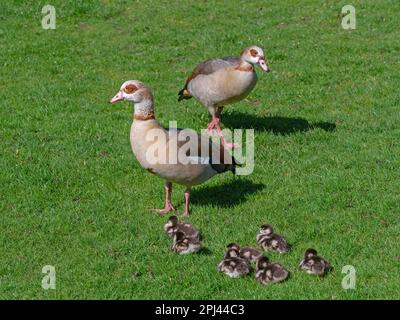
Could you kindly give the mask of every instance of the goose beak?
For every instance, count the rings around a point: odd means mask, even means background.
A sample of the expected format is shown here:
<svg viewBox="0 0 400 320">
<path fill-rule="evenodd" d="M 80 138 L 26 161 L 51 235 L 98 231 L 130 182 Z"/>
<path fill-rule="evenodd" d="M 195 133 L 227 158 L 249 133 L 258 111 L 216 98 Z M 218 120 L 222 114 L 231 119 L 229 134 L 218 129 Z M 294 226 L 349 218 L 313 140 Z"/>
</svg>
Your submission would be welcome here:
<svg viewBox="0 0 400 320">
<path fill-rule="evenodd" d="M 124 92 L 120 91 L 110 100 L 110 104 L 111 103 L 113 104 L 118 102 L 124 100 L 123 93 Z"/>
<path fill-rule="evenodd" d="M 268 72 L 270 71 L 268 65 L 266 63 L 264 58 L 260 58 L 258 62 L 258 63 L 263 71 Z"/>
</svg>

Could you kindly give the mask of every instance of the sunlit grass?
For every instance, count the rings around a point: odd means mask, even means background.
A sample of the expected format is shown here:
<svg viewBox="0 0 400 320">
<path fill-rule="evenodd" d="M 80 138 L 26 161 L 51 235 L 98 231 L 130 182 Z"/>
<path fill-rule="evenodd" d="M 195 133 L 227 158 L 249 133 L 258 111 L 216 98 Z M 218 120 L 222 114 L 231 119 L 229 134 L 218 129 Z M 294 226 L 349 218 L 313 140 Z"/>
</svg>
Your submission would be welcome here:
<svg viewBox="0 0 400 320">
<path fill-rule="evenodd" d="M 20 1 L 1 1 L 0 6 L 0 130 L 1 147 L 0 168 L 0 298 L 230 299 L 327 299 L 400 298 L 399 209 L 400 68 L 398 63 L 400 15 L 399 1 L 353 1 L 357 14 L 357 30 L 348 31 L 341 29 L 340 10 L 345 3 L 334 1 L 267 1 L 188 2 L 174 1 L 51 1 L 57 11 L 57 30 L 41 29 L 41 9 L 44 3 L 24 4 Z M 130 150 L 131 105 L 109 105 L 108 101 L 126 79 L 139 79 L 154 88 L 157 116 L 162 125 L 176 119 L 179 127 L 189 127 L 199 131 L 205 127 L 209 119 L 206 109 L 193 99 L 178 103 L 177 94 L 193 67 L 206 58 L 237 54 L 245 47 L 253 44 L 263 47 L 272 70 L 269 74 L 259 73 L 259 83 L 247 100 L 225 109 L 222 122 L 226 128 L 255 128 L 255 171 L 248 177 L 219 176 L 194 190 L 191 221 L 202 231 L 208 254 L 178 256 L 169 251 L 170 242 L 161 230 L 166 218 L 154 215 L 148 208 L 161 206 L 164 198 L 163 181 L 140 168 Z M 293 272 L 286 283 L 265 287 L 257 284 L 252 276 L 234 280 L 217 273 L 216 267 L 228 242 L 254 244 L 258 225 L 269 222 L 291 242 L 294 251 L 285 255 L 268 254 L 271 259 L 281 262 Z M 334 271 L 322 280 L 295 271 L 306 247 L 315 247 L 334 267 Z M 41 286 L 43 265 L 54 265 L 57 273 L 57 289 L 45 291 Z M 344 265 L 354 265 L 357 273 L 356 289 L 345 291 L 341 286 Z M 183 187 L 175 186 L 173 201 L 183 211 Z"/>
</svg>

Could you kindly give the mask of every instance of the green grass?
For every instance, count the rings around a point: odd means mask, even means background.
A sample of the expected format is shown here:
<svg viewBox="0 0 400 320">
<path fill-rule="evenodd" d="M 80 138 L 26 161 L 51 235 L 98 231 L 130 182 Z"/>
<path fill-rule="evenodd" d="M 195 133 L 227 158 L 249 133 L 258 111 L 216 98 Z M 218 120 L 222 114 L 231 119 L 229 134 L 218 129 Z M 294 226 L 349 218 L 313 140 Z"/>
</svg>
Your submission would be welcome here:
<svg viewBox="0 0 400 320">
<path fill-rule="evenodd" d="M 357 11 L 357 30 L 349 31 L 341 29 L 340 10 L 348 1 L 256 1 L 58 1 L 50 1 L 57 9 L 57 30 L 41 29 L 41 8 L 47 1 L 0 1 L 0 125 L 1 152 L 0 163 L 0 298 L 47 299 L 79 298 L 126 299 L 400 299 L 399 179 L 400 175 L 400 78 L 399 53 L 400 1 L 351 1 Z M 149 208 L 163 205 L 163 181 L 142 169 L 131 152 L 129 138 L 132 110 L 129 104 L 109 105 L 108 101 L 126 79 L 139 79 L 154 88 L 157 116 L 162 125 L 176 119 L 179 127 L 189 127 L 199 131 L 206 126 L 210 115 L 195 99 L 178 103 L 177 95 L 187 75 L 197 63 L 207 58 L 238 54 L 244 47 L 256 43 L 265 49 L 272 73 L 260 75 L 257 86 L 248 99 L 225 109 L 223 122 L 226 128 L 255 128 L 255 171 L 249 177 L 235 177 L 229 174 L 220 175 L 194 190 L 191 221 L 201 230 L 209 253 L 189 256 L 178 256 L 169 251 L 169 241 L 161 230 L 166 218 L 150 213 Z M 272 223 L 293 244 L 293 251 L 285 255 L 268 254 L 271 259 L 281 262 L 293 271 L 288 282 L 266 287 L 257 284 L 253 277 L 231 279 L 215 271 L 228 241 L 254 245 L 257 228 L 264 222 Z M 325 278 L 319 279 L 295 271 L 304 249 L 311 246 L 316 248 L 336 269 Z M 41 289 L 43 265 L 55 265 L 57 274 L 57 290 Z M 343 290 L 341 269 L 344 265 L 353 265 L 357 272 L 356 290 Z M 172 198 L 182 212 L 183 187 L 176 186 Z M 131 276 L 138 270 L 140 277 Z"/>
</svg>

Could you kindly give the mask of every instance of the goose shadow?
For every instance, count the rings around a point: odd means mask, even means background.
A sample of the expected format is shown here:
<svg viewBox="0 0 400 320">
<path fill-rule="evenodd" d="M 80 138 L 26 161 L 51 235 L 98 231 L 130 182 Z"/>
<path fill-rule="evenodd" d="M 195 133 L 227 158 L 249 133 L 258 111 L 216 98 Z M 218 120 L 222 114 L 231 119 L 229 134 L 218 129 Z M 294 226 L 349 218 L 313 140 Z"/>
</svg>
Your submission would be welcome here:
<svg viewBox="0 0 400 320">
<path fill-rule="evenodd" d="M 316 129 L 321 129 L 330 132 L 336 130 L 336 124 L 328 122 L 317 122 L 311 123 L 305 119 L 293 117 L 283 117 L 277 116 L 267 117 L 259 116 L 238 112 L 229 112 L 231 113 L 222 114 L 222 123 L 226 126 L 224 127 L 243 129 L 250 129 L 252 128 L 258 131 L 268 131 L 278 135 L 287 135 L 298 132 L 305 132 Z"/>
<path fill-rule="evenodd" d="M 247 179 L 240 178 L 236 178 L 232 180 L 221 185 L 212 186 L 208 187 L 206 186 L 199 189 L 195 189 L 192 191 L 191 202 L 194 204 L 203 205 L 207 205 L 211 204 L 216 205 L 220 207 L 228 208 L 233 207 L 241 203 L 246 200 L 248 196 L 257 192 L 263 189 L 266 185 L 259 183 L 255 183 Z"/>
</svg>

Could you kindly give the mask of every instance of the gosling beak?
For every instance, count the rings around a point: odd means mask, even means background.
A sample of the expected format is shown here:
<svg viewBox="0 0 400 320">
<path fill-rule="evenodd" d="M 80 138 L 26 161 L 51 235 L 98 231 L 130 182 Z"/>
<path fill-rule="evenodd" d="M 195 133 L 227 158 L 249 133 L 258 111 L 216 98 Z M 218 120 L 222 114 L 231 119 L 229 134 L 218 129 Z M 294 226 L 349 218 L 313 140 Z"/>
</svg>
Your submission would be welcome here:
<svg viewBox="0 0 400 320">
<path fill-rule="evenodd" d="M 124 92 L 120 91 L 110 100 L 110 104 L 111 103 L 113 104 L 118 102 L 124 100 L 123 93 Z"/>
<path fill-rule="evenodd" d="M 267 72 L 271 71 L 270 70 L 267 64 L 266 63 L 264 58 L 260 58 L 258 62 L 258 63 L 262 69 L 263 71 Z"/>
</svg>

